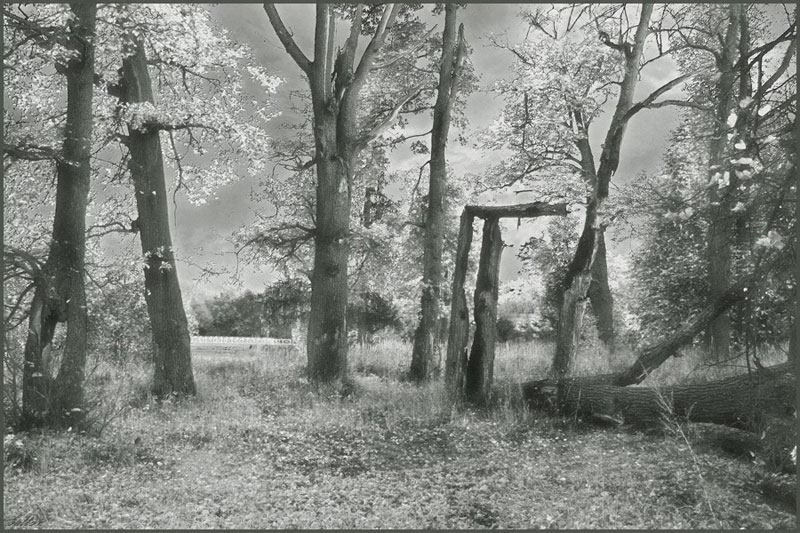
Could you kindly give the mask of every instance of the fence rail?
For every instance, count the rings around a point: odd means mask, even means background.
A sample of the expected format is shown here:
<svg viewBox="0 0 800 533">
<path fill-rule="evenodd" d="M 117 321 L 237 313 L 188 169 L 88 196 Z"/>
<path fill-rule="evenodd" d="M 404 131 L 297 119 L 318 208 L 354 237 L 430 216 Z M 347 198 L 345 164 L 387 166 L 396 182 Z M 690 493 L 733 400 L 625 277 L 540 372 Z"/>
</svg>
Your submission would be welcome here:
<svg viewBox="0 0 800 533">
<path fill-rule="evenodd" d="M 276 338 L 254 337 L 236 337 L 214 336 L 191 336 L 191 344 L 195 346 L 210 345 L 246 345 L 250 346 L 263 345 L 275 345 L 290 346 L 295 345 L 294 339 Z"/>
</svg>

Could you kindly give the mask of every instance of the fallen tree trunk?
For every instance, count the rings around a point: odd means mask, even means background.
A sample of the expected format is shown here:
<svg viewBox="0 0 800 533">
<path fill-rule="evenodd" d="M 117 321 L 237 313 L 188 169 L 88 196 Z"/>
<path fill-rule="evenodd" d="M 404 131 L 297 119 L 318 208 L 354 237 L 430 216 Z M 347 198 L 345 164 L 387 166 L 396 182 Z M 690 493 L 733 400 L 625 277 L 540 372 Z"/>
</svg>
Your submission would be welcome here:
<svg viewBox="0 0 800 533">
<path fill-rule="evenodd" d="M 750 430 L 757 429 L 766 415 L 785 417 L 793 416 L 796 380 L 791 363 L 784 363 L 750 373 L 705 383 L 658 388 L 642 387 L 622 387 L 595 382 L 581 378 L 569 378 L 556 381 L 546 380 L 525 384 L 523 391 L 524 397 L 532 407 L 548 406 L 567 416 L 579 416 L 600 422 L 638 426 L 659 425 L 663 420 L 675 417 L 695 422 L 707 422 Z"/>
<path fill-rule="evenodd" d="M 698 334 L 706 330 L 709 325 L 720 315 L 745 298 L 747 293 L 747 281 L 743 281 L 730 289 L 718 299 L 699 313 L 697 317 L 670 336 L 645 346 L 640 352 L 635 362 L 626 369 L 620 372 L 577 378 L 588 384 L 605 384 L 623 387 L 640 383 L 669 358 L 676 355 L 679 349 L 690 343 Z M 541 381 L 533 381 L 523 384 L 523 389 L 533 387 Z"/>
</svg>

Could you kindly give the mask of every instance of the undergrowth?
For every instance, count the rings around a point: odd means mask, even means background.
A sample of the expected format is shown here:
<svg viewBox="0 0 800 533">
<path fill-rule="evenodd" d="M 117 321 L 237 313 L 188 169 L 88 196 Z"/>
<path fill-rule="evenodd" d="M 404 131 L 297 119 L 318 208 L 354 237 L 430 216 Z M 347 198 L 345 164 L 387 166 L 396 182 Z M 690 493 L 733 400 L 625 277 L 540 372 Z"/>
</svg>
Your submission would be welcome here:
<svg viewBox="0 0 800 533">
<path fill-rule="evenodd" d="M 526 410 L 520 401 L 518 382 L 543 374 L 551 357 L 550 344 L 500 345 L 495 366 L 496 392 L 488 409 L 457 409 L 447 401 L 441 380 L 420 387 L 403 380 L 411 358 L 409 345 L 387 341 L 376 346 L 354 347 L 350 353 L 351 383 L 347 390 L 314 387 L 304 378 L 304 356 L 298 352 L 194 357 L 197 397 L 156 402 L 146 391 L 150 373 L 143 367 L 99 368 L 89 384 L 94 398 L 108 398 L 106 413 L 97 412 L 94 432 L 42 432 L 5 436 L 5 528 L 269 528 L 312 527 L 365 528 L 794 528 L 794 515 L 771 506 L 748 484 L 756 465 L 694 448 L 686 428 L 677 425 L 649 433 L 591 427 L 578 421 L 552 418 Z M 584 373 L 613 370 L 586 360 L 580 370 Z M 686 367 L 681 377 L 700 374 Z M 625 365 L 625 353 L 616 364 Z"/>
</svg>

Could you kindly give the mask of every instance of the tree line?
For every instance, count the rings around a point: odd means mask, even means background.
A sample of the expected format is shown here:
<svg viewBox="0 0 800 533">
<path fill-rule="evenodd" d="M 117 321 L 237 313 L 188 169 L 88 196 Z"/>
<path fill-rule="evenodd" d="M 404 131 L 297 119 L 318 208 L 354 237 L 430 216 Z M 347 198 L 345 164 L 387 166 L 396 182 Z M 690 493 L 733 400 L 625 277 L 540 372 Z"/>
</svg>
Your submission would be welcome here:
<svg viewBox="0 0 800 533">
<path fill-rule="evenodd" d="M 613 352 L 620 335 L 620 314 L 632 316 L 623 328 L 641 338 L 678 331 L 744 282 L 749 293 L 717 311 L 702 328 L 705 350 L 717 361 L 768 342 L 788 341 L 795 352 L 796 114 L 795 12 L 790 6 L 743 4 L 632 5 L 578 4 L 530 7 L 519 15 L 527 34 L 518 44 L 490 37 L 490 45 L 513 60 L 508 74 L 487 87 L 505 102 L 499 118 L 468 140 L 468 95 L 479 86 L 467 38 L 457 5 L 375 4 L 315 5 L 311 50 L 303 50 L 275 4 L 264 4 L 264 31 L 277 39 L 306 82 L 281 138 L 268 135 L 279 78 L 213 23 L 207 11 L 195 5 L 80 5 L 4 6 L 6 86 L 12 104 L 5 110 L 6 234 L 4 244 L 7 330 L 28 322 L 23 356 L 21 426 L 75 425 L 84 413 L 83 381 L 93 308 L 121 279 L 100 280 L 97 273 L 113 271 L 99 243 L 110 235 L 140 239 L 140 257 L 114 267 L 118 273 L 136 264 L 153 342 L 153 392 L 159 397 L 194 394 L 189 329 L 171 235 L 169 208 L 180 190 L 196 203 L 207 202 L 217 188 L 245 174 L 261 181 L 259 220 L 236 233 L 237 257 L 274 266 L 285 278 L 262 295 L 212 301 L 210 317 L 195 311 L 203 332 L 222 326 L 284 335 L 307 297 L 306 367 L 311 382 L 341 384 L 347 377 L 348 323 L 366 333 L 380 320 L 393 325 L 410 314 L 414 333 L 409 376 L 418 383 L 433 379 L 442 371 L 442 340 L 451 294 L 460 212 L 466 201 L 500 191 L 531 195 L 541 201 L 570 206 L 571 216 L 551 220 L 545 237 L 534 236 L 517 252 L 527 272 L 545 279 L 541 303 L 556 330 L 552 378 L 567 378 L 573 373 L 586 311 L 591 310 L 599 339 Z M 667 145 L 661 172 L 613 184 L 621 161 L 633 155 L 625 134 L 630 124 L 663 107 L 675 108 L 680 120 Z M 496 163 L 480 174 L 453 175 L 446 162 L 452 126 L 458 134 L 455 140 L 496 155 Z M 607 242 L 607 228 L 627 229 L 644 243 L 623 272 L 609 272 L 618 261 Z M 403 145 L 423 161 L 417 171 L 392 171 L 389 154 Z M 631 282 L 625 292 L 612 294 L 613 277 L 626 275 Z M 430 128 L 420 134 L 408 130 L 411 118 L 429 120 Z M 252 323 L 254 307 L 268 310 L 266 322 Z M 262 92 L 255 109 L 245 94 L 254 87 Z M 66 340 L 54 350 L 54 339 L 60 327 Z M 390 300 L 413 311 L 392 310 Z M 31 212 L 33 201 L 47 207 Z"/>
</svg>

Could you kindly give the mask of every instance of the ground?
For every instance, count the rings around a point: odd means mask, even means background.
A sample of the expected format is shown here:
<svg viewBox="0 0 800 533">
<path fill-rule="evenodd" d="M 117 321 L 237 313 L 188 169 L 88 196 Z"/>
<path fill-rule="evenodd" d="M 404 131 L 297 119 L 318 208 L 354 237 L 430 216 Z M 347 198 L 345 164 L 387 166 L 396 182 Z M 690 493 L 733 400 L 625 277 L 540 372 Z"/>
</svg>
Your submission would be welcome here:
<svg viewBox="0 0 800 533">
<path fill-rule="evenodd" d="M 147 375 L 144 371 L 118 370 L 91 378 L 106 399 L 106 408 L 96 408 L 93 434 L 53 433 L 6 436 L 4 528 L 359 528 L 636 528 L 795 529 L 795 516 L 765 500 L 752 483 L 758 466 L 692 443 L 690 428 L 673 423 L 650 433 L 593 427 L 574 420 L 555 419 L 523 410 L 513 402 L 513 376 L 533 371 L 546 360 L 530 362 L 538 347 L 506 349 L 497 356 L 500 397 L 489 411 L 458 411 L 447 405 L 439 382 L 422 388 L 398 380 L 411 349 L 405 345 L 386 344 L 352 351 L 354 385 L 348 396 L 315 392 L 302 376 L 303 357 L 298 353 L 195 357 L 194 366 L 199 391 L 197 398 L 158 404 L 144 394 Z"/>
</svg>

